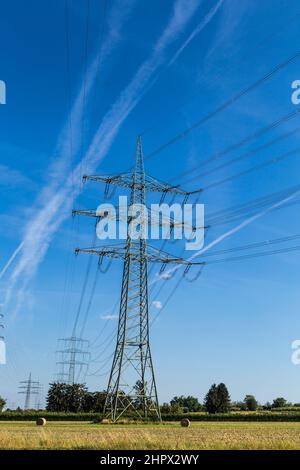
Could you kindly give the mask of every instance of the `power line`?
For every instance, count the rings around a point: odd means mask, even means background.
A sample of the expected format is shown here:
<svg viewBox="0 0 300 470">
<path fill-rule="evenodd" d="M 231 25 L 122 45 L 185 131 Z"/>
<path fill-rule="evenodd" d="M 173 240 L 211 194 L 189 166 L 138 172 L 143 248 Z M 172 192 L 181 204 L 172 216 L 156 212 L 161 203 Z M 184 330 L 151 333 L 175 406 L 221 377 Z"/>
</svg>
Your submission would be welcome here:
<svg viewBox="0 0 300 470">
<path fill-rule="evenodd" d="M 254 253 L 246 255 L 242 255 L 240 256 L 214 260 L 208 261 L 204 261 L 204 265 L 214 264 L 241 260 L 255 258 L 264 256 L 268 256 L 278 254 L 287 253 L 291 252 L 298 251 L 300 250 L 300 245 L 299 245 L 291 247 L 285 248 L 269 251 Z"/>
<path fill-rule="evenodd" d="M 255 45 L 254 50 L 255 54 L 257 53 L 257 49 L 261 47 L 266 44 L 269 40 L 278 34 L 282 29 L 286 28 L 289 24 L 297 19 L 300 15 L 300 10 L 298 13 L 294 14 L 290 17 L 284 23 L 281 27 L 277 27 L 275 31 L 267 36 L 261 41 Z M 172 114 L 181 109 L 193 100 L 198 96 L 199 96 L 202 90 L 193 94 L 189 99 L 177 106 L 173 107 L 168 111 Z M 142 136 L 151 131 L 161 122 L 163 118 L 157 119 L 150 125 L 140 133 Z M 233 58 L 238 53 L 236 52 L 228 56 L 227 54 L 227 63 L 231 62 L 229 59 Z M 223 78 L 224 74 L 224 68 L 218 76 L 219 78 Z M 248 55 L 246 59 L 248 62 Z M 204 83 L 204 80 L 200 81 Z M 227 66 L 225 72 L 228 68 Z"/>
<path fill-rule="evenodd" d="M 208 226 L 211 227 L 223 223 L 227 223 L 237 218 L 242 217 L 269 205 L 286 198 L 294 193 L 300 189 L 300 184 L 288 187 L 284 190 L 269 194 L 265 196 L 259 198 L 253 199 L 244 203 L 234 206 L 215 212 L 208 216 Z M 292 202 L 289 202 L 275 209 L 276 210 L 289 206 Z"/>
<path fill-rule="evenodd" d="M 283 154 L 268 160 L 262 163 L 252 167 L 246 170 L 244 170 L 234 175 L 224 178 L 221 180 L 212 183 L 202 188 L 202 191 L 207 191 L 225 183 L 233 180 L 250 173 L 254 172 L 271 165 L 276 164 L 289 157 L 292 156 L 299 154 L 300 148 L 300 147 L 299 147 L 291 151 L 287 152 Z"/>
<path fill-rule="evenodd" d="M 248 134 L 246 137 L 222 150 L 217 152 L 210 157 L 183 173 L 180 177 L 183 177 L 193 172 L 200 167 L 202 167 L 216 160 L 233 151 L 238 149 L 253 140 L 274 129 L 278 127 L 282 124 L 292 119 L 297 116 L 300 112 L 300 108 L 297 108 L 296 110 L 285 115 L 265 126 L 252 133 Z M 199 178 L 194 176 L 186 182 L 190 182 Z"/>
<path fill-rule="evenodd" d="M 88 49 L 89 27 L 90 4 L 90 0 L 87 0 L 86 6 L 85 29 L 84 52 L 84 67 L 83 69 L 84 73 L 83 88 L 82 107 L 83 113 L 82 111 L 82 116 L 81 139 L 81 178 L 83 174 L 82 167 L 84 153 L 85 129 L 85 121 L 86 99 L 86 93 L 87 71 L 87 63 Z"/>
<path fill-rule="evenodd" d="M 219 165 L 218 166 L 200 173 L 198 175 L 194 176 L 185 182 L 191 182 L 197 179 L 207 176 L 225 168 L 250 156 L 255 155 L 259 152 L 266 149 L 283 140 L 295 134 L 300 131 L 300 125 L 294 129 L 285 133 L 280 136 L 273 139 L 264 144 L 261 145 L 234 158 Z M 194 171 L 195 169 L 202 167 L 201 163 L 196 167 L 194 167 Z M 190 170 L 183 174 L 190 174 Z"/>
<path fill-rule="evenodd" d="M 196 129 L 216 115 L 220 112 L 223 111 L 248 93 L 252 91 L 270 78 L 278 72 L 296 60 L 300 57 L 300 50 L 287 59 L 274 67 L 273 69 L 262 77 L 257 80 L 226 101 L 213 111 L 196 121 L 190 126 L 185 129 L 186 130 L 180 132 L 171 139 L 165 143 L 161 145 L 147 156 L 146 155 L 145 160 L 152 158 L 165 149 L 187 136 L 191 132 Z"/>
<path fill-rule="evenodd" d="M 201 254 L 198 256 L 202 258 L 214 256 L 221 254 L 225 254 L 234 252 L 239 251 L 249 250 L 261 247 L 263 247 L 275 244 L 285 243 L 289 241 L 293 241 L 298 239 L 300 238 L 300 234 L 296 234 L 294 235 L 272 239 L 269 239 L 262 241 L 239 246 L 226 249 L 218 250 L 207 253 Z"/>
</svg>

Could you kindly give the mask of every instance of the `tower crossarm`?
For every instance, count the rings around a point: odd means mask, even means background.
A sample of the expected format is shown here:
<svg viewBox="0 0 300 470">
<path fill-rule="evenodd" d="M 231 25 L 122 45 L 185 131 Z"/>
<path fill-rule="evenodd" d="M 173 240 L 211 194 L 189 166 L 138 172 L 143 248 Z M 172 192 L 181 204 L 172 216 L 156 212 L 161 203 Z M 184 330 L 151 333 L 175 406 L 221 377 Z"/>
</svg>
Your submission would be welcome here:
<svg viewBox="0 0 300 470">
<path fill-rule="evenodd" d="M 187 191 L 183 189 L 178 185 L 173 185 L 159 180 L 149 175 L 145 174 L 144 178 L 139 182 L 135 179 L 131 173 L 125 173 L 118 175 L 111 176 L 93 175 L 86 175 L 82 177 L 84 182 L 88 180 L 96 182 L 101 182 L 109 185 L 111 184 L 131 189 L 135 188 L 137 190 L 144 190 L 152 192 L 167 193 L 176 194 L 184 196 L 188 196 L 193 194 L 202 193 L 202 188 L 192 191 Z"/>
<path fill-rule="evenodd" d="M 107 184 L 111 184 L 123 187 L 130 188 L 132 187 L 132 174 L 130 173 L 126 174 L 114 175 L 84 175 L 83 178 L 83 182 L 85 182 L 88 180 L 96 182 L 101 182 Z"/>
<path fill-rule="evenodd" d="M 184 196 L 188 196 L 194 194 L 203 192 L 201 188 L 197 190 L 191 191 L 187 191 L 181 188 L 180 185 L 172 185 L 166 182 L 161 181 L 151 176 L 146 174 L 145 177 L 145 189 L 146 191 L 163 193 L 170 193 L 176 195 L 176 194 Z"/>
<path fill-rule="evenodd" d="M 148 252 L 144 254 L 148 262 L 155 262 L 165 264 L 180 264 L 188 266 L 199 265 L 206 264 L 203 262 L 193 262 L 180 257 L 176 257 L 169 254 L 165 252 L 155 249 L 154 247 L 148 246 Z M 77 254 L 81 253 L 99 256 L 101 258 L 105 256 L 106 257 L 117 259 L 124 259 L 128 254 L 126 250 L 126 246 L 121 246 L 113 245 L 111 246 L 100 247 L 84 248 L 76 248 L 75 253 Z M 140 255 L 139 251 L 133 250 L 130 254 L 130 258 L 139 260 Z"/>
<path fill-rule="evenodd" d="M 176 227 L 182 228 L 187 227 L 187 223 L 175 219 L 171 216 L 167 216 L 157 211 L 147 207 L 147 215 L 146 217 L 148 225 L 163 227 L 169 227 L 172 229 Z M 130 223 L 135 217 L 130 215 L 128 215 L 127 211 L 121 210 L 117 207 L 113 213 L 108 212 L 104 215 L 100 214 L 95 210 L 73 210 L 72 213 L 73 216 L 80 215 L 93 218 L 99 219 L 107 218 L 113 220 Z M 190 227 L 194 231 L 199 227 L 193 226 Z M 201 227 L 199 228 L 208 228 L 206 227 Z"/>
</svg>

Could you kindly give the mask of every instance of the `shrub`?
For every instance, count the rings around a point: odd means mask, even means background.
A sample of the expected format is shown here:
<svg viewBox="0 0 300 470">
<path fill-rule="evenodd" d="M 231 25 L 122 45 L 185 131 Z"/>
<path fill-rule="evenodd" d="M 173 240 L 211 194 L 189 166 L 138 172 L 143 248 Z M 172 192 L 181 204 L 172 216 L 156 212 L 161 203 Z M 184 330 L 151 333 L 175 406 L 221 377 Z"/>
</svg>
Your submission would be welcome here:
<svg viewBox="0 0 300 470">
<path fill-rule="evenodd" d="M 248 411 L 256 411 L 258 407 L 258 403 L 254 396 L 252 395 L 246 395 L 244 400 L 245 406 Z"/>
</svg>

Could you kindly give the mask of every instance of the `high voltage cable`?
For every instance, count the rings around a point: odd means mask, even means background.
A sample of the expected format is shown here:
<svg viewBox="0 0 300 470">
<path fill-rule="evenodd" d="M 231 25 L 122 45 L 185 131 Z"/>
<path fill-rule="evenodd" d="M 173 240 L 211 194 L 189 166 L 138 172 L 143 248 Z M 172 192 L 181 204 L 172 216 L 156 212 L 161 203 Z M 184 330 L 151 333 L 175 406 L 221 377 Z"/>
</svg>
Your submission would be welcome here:
<svg viewBox="0 0 300 470">
<path fill-rule="evenodd" d="M 98 280 L 99 276 L 99 265 L 97 265 L 96 271 L 89 299 L 85 315 L 84 317 L 80 335 L 82 337 L 88 318 L 91 308 L 93 301 Z"/>
<path fill-rule="evenodd" d="M 274 158 L 255 167 L 240 173 L 232 176 L 203 188 L 205 190 L 209 189 L 214 186 L 221 184 L 229 180 L 234 179 L 247 173 L 254 171 L 263 167 L 277 162 L 289 156 L 294 154 L 300 150 L 297 149 L 290 152 L 288 152 L 276 158 Z M 273 128 L 274 126 L 278 126 L 281 121 L 291 119 L 291 117 L 297 115 L 298 109 L 296 113 L 291 113 L 278 120 L 274 122 L 266 128 Z M 263 147 L 269 146 L 275 142 L 282 139 L 291 134 L 295 133 L 297 129 L 279 137 L 273 140 L 273 141 L 266 144 Z M 216 222 L 209 222 L 208 225 L 211 226 L 215 225 L 219 222 L 215 221 Z M 163 287 L 163 284 L 155 295 L 159 295 Z M 248 211 L 254 209 L 254 207 L 248 206 L 247 209 Z M 263 130 L 257 131 L 260 132 L 266 131 L 265 127 Z M 177 288 L 175 287 L 174 293 L 170 295 L 173 296 Z M 260 207 L 256 207 L 257 210 Z M 227 217 L 227 223 L 228 221 L 228 215 Z M 235 214 L 235 219 L 237 216 Z M 241 214 L 238 216 L 241 217 Z"/>
<path fill-rule="evenodd" d="M 208 115 L 204 117 L 199 121 L 196 121 L 193 125 L 186 129 L 182 132 L 178 134 L 175 138 L 177 138 L 184 135 L 188 132 L 197 127 L 202 123 L 204 119 L 208 119 L 228 106 L 236 101 L 247 93 L 252 90 L 279 71 L 291 63 L 299 57 L 300 53 L 299 51 L 292 56 L 283 62 L 279 64 L 268 73 L 244 89 L 221 105 L 214 111 Z M 147 159 L 154 155 L 154 153 L 159 153 L 160 147 L 146 157 Z M 169 142 L 163 145 L 165 146 L 171 144 Z"/>
<path fill-rule="evenodd" d="M 285 243 L 289 241 L 293 241 L 298 239 L 300 238 L 300 234 L 294 234 L 296 235 L 285 236 L 287 237 L 282 237 L 274 239 L 270 239 L 259 242 L 256 242 L 226 249 L 218 250 L 202 254 L 199 254 L 199 257 L 203 258 L 204 257 L 216 256 L 216 255 L 229 253 L 237 251 L 242 251 L 272 245 L 274 244 Z"/>
<path fill-rule="evenodd" d="M 222 216 L 222 215 L 231 214 L 241 210 L 247 209 L 253 205 L 271 203 L 277 200 L 277 199 L 281 199 L 291 194 L 300 189 L 300 183 L 289 187 L 283 190 L 268 194 L 264 196 L 233 206 L 226 209 L 222 209 L 213 213 L 209 215 L 209 221 L 211 217 L 214 221 L 214 218 Z"/>
<path fill-rule="evenodd" d="M 289 247 L 276 250 L 262 252 L 254 253 L 246 255 L 242 255 L 240 256 L 227 258 L 208 261 L 208 262 L 204 261 L 204 265 L 214 264 L 240 260 L 272 255 L 298 251 L 300 250 L 300 245 L 296 245 L 298 246 Z"/>
<path fill-rule="evenodd" d="M 108 360 L 113 356 L 114 352 L 113 352 L 108 356 L 105 357 L 107 358 L 103 358 L 103 359 L 99 361 L 98 359 L 103 356 L 103 352 L 101 351 L 102 352 L 95 357 L 95 358 L 90 361 L 90 363 L 102 363 L 106 361 L 110 361 Z"/>
<path fill-rule="evenodd" d="M 253 207 L 249 208 L 247 212 L 233 215 L 230 217 L 225 217 L 222 219 L 215 221 L 210 224 L 208 224 L 208 227 L 211 228 L 216 227 L 216 226 L 230 223 L 240 219 L 241 218 L 246 216 L 251 216 L 255 214 L 258 210 L 260 208 Z M 275 211 L 281 210 L 292 206 L 300 204 L 300 200 L 295 200 L 297 201 L 292 201 L 288 202 L 281 206 L 273 209 Z M 265 204 L 260 207 L 263 207 L 269 204 Z"/>
<path fill-rule="evenodd" d="M 296 110 L 283 116 L 282 117 L 263 127 L 254 132 L 249 134 L 244 138 L 237 142 L 214 154 L 210 157 L 183 173 L 181 173 L 181 177 L 183 177 L 194 172 L 196 168 L 202 167 L 216 160 L 233 151 L 238 149 L 249 142 L 266 133 L 271 130 L 276 128 L 283 123 L 287 122 L 297 116 L 300 112 L 300 108 L 297 108 Z M 199 178 L 194 176 L 192 178 L 186 181 L 187 183 Z"/>
<path fill-rule="evenodd" d="M 274 250 L 260 252 L 243 255 L 234 257 L 224 258 L 208 261 L 203 261 L 203 267 L 212 264 L 219 264 L 227 262 L 239 261 L 242 260 L 274 255 L 298 251 L 300 250 L 300 245 L 290 247 Z M 184 279 L 184 274 L 178 278 L 177 282 L 168 296 L 162 308 L 151 321 L 151 326 L 161 313 L 166 307 L 169 302 L 174 295 L 183 279 Z M 299 238 L 299 235 L 296 235 L 294 238 Z M 294 237 L 292 235 L 290 239 Z M 272 241 L 275 243 L 275 240 Z"/>
<path fill-rule="evenodd" d="M 213 117 L 237 101 L 248 93 L 253 90 L 266 81 L 271 77 L 291 63 L 300 57 L 300 50 L 287 59 L 276 66 L 269 72 L 259 79 L 226 101 L 222 104 L 216 109 L 212 112 L 206 115 L 194 123 L 183 131 L 180 132 L 166 143 L 160 146 L 145 157 L 145 160 L 152 158 L 165 149 L 170 146 L 187 136 L 190 132 L 199 127 Z"/>
<path fill-rule="evenodd" d="M 283 237 L 277 239 L 269 240 L 261 242 L 257 242 L 251 245 L 246 245 L 238 247 L 225 250 L 219 250 L 209 254 L 202 255 L 202 257 L 219 254 L 227 252 L 237 251 L 245 249 L 256 248 L 260 246 L 264 246 L 277 243 L 282 243 L 288 241 L 294 240 L 300 237 L 298 234 L 293 236 Z M 204 267 L 209 264 L 226 262 L 257 257 L 265 255 L 267 256 L 273 254 L 288 252 L 298 250 L 298 247 L 293 247 L 267 252 L 255 253 L 247 255 L 236 257 L 222 259 L 220 260 L 204 261 L 202 266 Z M 184 278 L 184 272 L 179 278 L 176 284 L 167 298 L 162 308 L 156 315 L 151 322 L 151 324 L 155 321 L 160 314 L 166 307 L 169 302 L 174 295 L 180 284 Z M 287 193 L 287 191 L 277 192 L 277 197 Z M 162 284 L 158 292 L 160 293 L 164 285 Z M 293 193 L 295 190 L 294 186 L 292 190 L 288 190 Z M 267 200 L 268 195 L 267 197 L 261 198 L 259 199 L 263 200 L 263 199 Z M 168 281 L 166 280 L 161 281 L 165 284 Z M 281 206 L 282 209 L 285 206 Z M 202 273 L 200 271 L 200 276 Z"/>
<path fill-rule="evenodd" d="M 73 128 L 72 115 L 71 92 L 71 83 L 70 60 L 70 38 L 69 15 L 69 0 L 65 0 L 65 7 L 64 11 L 65 23 L 65 31 L 66 53 L 66 63 L 67 85 L 68 115 L 69 136 L 70 144 L 69 156 L 71 161 L 73 154 Z M 71 249 L 69 249 L 68 252 L 67 263 L 65 271 L 63 291 L 60 317 L 62 318 L 65 307 L 67 289 L 69 282 L 70 272 L 72 265 L 71 253 Z M 71 175 L 72 183 L 71 181 L 73 205 L 75 198 L 74 176 L 72 171 Z M 74 230 L 74 223 L 72 218 L 71 230 L 69 236 L 69 242 L 68 244 L 70 248 L 71 242 L 73 236 Z"/>
<path fill-rule="evenodd" d="M 88 260 L 87 267 L 85 275 L 81 293 L 76 315 L 73 328 L 72 336 L 76 336 L 76 331 L 78 324 L 84 300 L 87 287 L 91 268 L 92 261 L 90 256 Z M 93 241 L 92 245 L 93 247 L 96 239 L 96 232 L 95 230 L 93 237 Z"/>
<path fill-rule="evenodd" d="M 96 74 L 96 83 L 94 89 L 94 96 L 93 100 L 94 104 L 94 108 L 96 107 L 97 97 L 98 87 L 98 83 L 99 71 L 101 63 L 103 51 L 104 36 L 105 26 L 105 21 L 107 13 L 108 4 L 108 0 L 104 0 L 103 16 L 102 27 L 100 35 L 100 49 L 97 57 Z"/>
<path fill-rule="evenodd" d="M 254 51 L 256 54 L 258 48 L 259 48 L 267 42 L 276 35 L 290 23 L 296 20 L 300 15 L 300 11 L 297 13 L 292 15 L 280 28 L 276 28 L 274 32 L 270 34 L 257 44 L 255 46 Z M 169 110 L 169 113 L 174 113 L 179 110 L 183 108 L 189 103 L 193 101 L 194 98 L 200 95 L 201 91 L 198 91 L 192 95 L 187 101 Z M 142 136 L 151 131 L 162 121 L 162 118 L 157 119 L 149 126 L 140 133 Z M 227 61 L 229 63 L 228 58 L 232 58 L 238 53 L 230 54 L 230 57 L 227 56 Z M 222 70 L 218 75 L 222 77 L 221 73 L 224 74 L 224 70 Z M 227 70 L 225 67 L 225 71 Z M 247 59 L 248 61 L 248 56 Z"/>
<path fill-rule="evenodd" d="M 87 0 L 86 10 L 85 25 L 85 30 L 84 53 L 84 65 L 83 69 L 84 75 L 83 86 L 82 109 L 82 115 L 81 138 L 81 155 L 80 172 L 82 178 L 83 172 L 83 168 L 82 168 L 84 152 L 85 130 L 85 121 L 86 99 L 86 92 L 87 70 L 87 63 L 88 49 L 89 27 L 90 4 L 90 0 Z M 82 180 L 80 177 L 80 184 Z"/>
<path fill-rule="evenodd" d="M 275 138 L 270 141 L 251 150 L 246 152 L 241 155 L 223 163 L 209 170 L 202 172 L 188 180 L 185 182 L 190 182 L 200 178 L 205 177 L 222 169 L 229 166 L 234 163 L 238 162 L 248 157 L 268 148 L 281 141 L 291 136 L 300 131 L 300 125 L 294 129 L 285 133 L 280 136 Z M 203 166 L 199 162 L 199 168 Z"/>
<path fill-rule="evenodd" d="M 233 103 L 247 92 L 251 91 L 253 89 L 257 86 L 289 63 L 297 57 L 298 57 L 300 53 L 298 53 L 283 64 L 281 64 L 275 69 L 267 75 L 266 75 L 261 79 L 257 81 L 249 87 L 241 92 L 237 95 L 229 100 L 220 107 L 213 113 L 211 113 L 210 117 L 202 118 L 202 120 L 195 123 L 183 132 L 179 134 L 173 139 L 163 146 L 165 148 L 183 137 L 192 130 L 197 127 L 203 123 L 203 119 L 208 119 L 226 107 Z M 149 158 L 163 149 L 161 147 L 147 157 Z M 236 148 L 236 146 L 231 146 L 230 151 Z M 295 113 L 290 113 L 293 114 Z"/>
<path fill-rule="evenodd" d="M 258 80 L 222 105 L 216 110 L 195 123 L 184 131 L 180 133 L 168 142 L 160 147 L 150 154 L 145 158 L 150 158 L 187 135 L 191 131 L 198 127 L 209 119 L 232 104 L 250 91 L 251 91 L 284 67 L 300 56 L 300 51 L 286 61 L 280 64 L 265 76 Z M 222 155 L 238 148 L 254 138 L 259 136 L 268 130 L 277 127 L 282 122 L 287 121 L 296 115 L 300 110 L 296 110 L 296 111 L 287 115 L 283 118 L 260 130 L 252 134 L 241 141 L 237 144 L 234 144 L 227 148 L 212 159 L 208 160 L 211 161 L 219 157 Z M 294 151 L 286 154 L 276 159 L 272 159 L 272 163 L 296 152 Z M 263 165 L 270 163 L 266 161 Z M 174 292 L 179 284 L 179 283 L 175 287 Z M 233 259 L 241 258 L 239 256 Z M 209 162 L 207 160 L 204 164 Z M 215 263 L 218 260 L 214 260 Z"/>
<path fill-rule="evenodd" d="M 86 11 L 85 26 L 85 31 L 84 54 L 84 66 L 83 103 L 83 112 L 82 131 L 81 148 L 82 156 L 84 151 L 84 130 L 85 118 L 86 98 L 87 62 L 88 50 L 89 28 L 90 4 L 90 0 L 88 0 Z M 102 33 L 100 37 L 101 48 L 97 58 L 97 67 L 99 67 L 103 45 L 104 25 L 107 7 L 107 2 L 105 1 L 103 17 L 102 26 Z M 94 285 L 95 285 L 90 298 L 82 325 L 81 334 L 83 333 L 88 317 L 93 299 L 96 286 L 96 282 L 97 274 L 96 275 Z M 79 319 L 80 311 L 82 307 L 83 298 L 82 298 L 79 305 L 74 325 L 78 326 L 77 325 Z M 66 0 L 66 6 L 68 1 Z M 81 172 L 82 174 L 82 167 Z M 66 12 L 67 15 L 67 9 Z"/>
<path fill-rule="evenodd" d="M 231 181 L 247 174 L 254 172 L 263 168 L 277 163 L 291 156 L 299 154 L 300 150 L 300 147 L 297 148 L 291 151 L 285 153 L 277 157 L 273 157 L 273 158 L 261 163 L 246 170 L 244 170 L 234 175 L 230 176 L 218 181 L 212 183 L 208 185 L 203 187 L 202 191 L 207 191 L 218 186 L 223 184 L 229 181 Z"/>
</svg>

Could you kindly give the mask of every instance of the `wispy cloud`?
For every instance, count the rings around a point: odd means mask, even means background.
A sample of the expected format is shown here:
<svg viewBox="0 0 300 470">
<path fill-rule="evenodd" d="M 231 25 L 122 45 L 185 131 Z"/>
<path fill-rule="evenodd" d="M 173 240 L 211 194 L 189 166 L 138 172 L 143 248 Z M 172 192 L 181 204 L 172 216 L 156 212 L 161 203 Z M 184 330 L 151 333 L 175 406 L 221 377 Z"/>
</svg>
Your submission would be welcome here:
<svg viewBox="0 0 300 470">
<path fill-rule="evenodd" d="M 23 301 L 25 290 L 30 280 L 34 276 L 39 265 L 43 260 L 54 235 L 65 219 L 69 216 L 74 198 L 79 194 L 80 190 L 78 186 L 74 189 L 73 182 L 80 179 L 82 166 L 88 172 L 93 172 L 109 150 L 123 122 L 141 99 L 147 85 L 153 80 L 155 73 L 164 61 L 167 48 L 183 31 L 197 9 L 199 4 L 198 0 L 176 0 L 168 24 L 156 43 L 150 56 L 139 68 L 130 82 L 104 117 L 84 157 L 69 174 L 65 180 L 61 182 L 61 173 L 65 174 L 71 162 L 70 158 L 60 158 L 53 165 L 50 184 L 43 190 L 40 197 L 41 207 L 33 217 L 29 219 L 26 225 L 22 241 L 23 245 L 19 259 L 10 277 L 9 288 L 7 295 L 6 302 L 10 301 L 12 290 L 18 286 L 16 311 Z M 81 90 L 73 109 L 73 115 L 77 118 L 73 119 L 73 127 L 80 129 L 81 118 L 83 110 L 80 106 L 83 91 Z M 86 92 L 91 90 L 95 75 L 96 58 L 90 67 L 86 87 Z M 59 148 L 68 148 L 70 135 L 67 126 L 60 140 Z M 78 139 L 75 144 L 77 151 L 80 144 Z"/>
<path fill-rule="evenodd" d="M 100 319 L 105 320 L 114 320 L 118 319 L 118 315 L 110 314 L 108 314 L 100 317 L 102 318 Z"/>
<path fill-rule="evenodd" d="M 30 178 L 29 178 L 18 170 L 12 168 L 2 164 L 0 164 L 0 186 L 8 186 L 13 187 L 20 186 L 24 187 L 24 186 L 33 188 L 31 187 L 35 186 L 35 185 Z"/>
<path fill-rule="evenodd" d="M 156 309 L 160 310 L 161 308 L 162 310 L 162 305 L 161 301 L 157 300 L 153 300 L 152 303 Z"/>
</svg>

